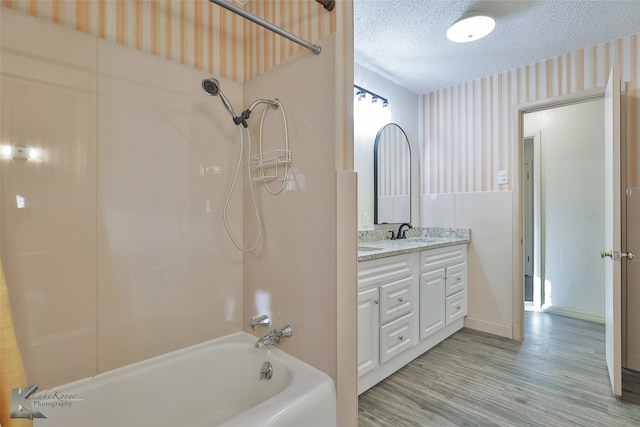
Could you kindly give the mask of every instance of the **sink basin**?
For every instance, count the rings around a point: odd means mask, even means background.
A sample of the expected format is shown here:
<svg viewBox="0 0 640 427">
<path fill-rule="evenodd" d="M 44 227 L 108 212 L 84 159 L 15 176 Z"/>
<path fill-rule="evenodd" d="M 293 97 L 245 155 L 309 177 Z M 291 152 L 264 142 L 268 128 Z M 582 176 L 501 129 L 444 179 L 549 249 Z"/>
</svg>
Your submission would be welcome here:
<svg viewBox="0 0 640 427">
<path fill-rule="evenodd" d="M 407 242 L 432 243 L 434 243 L 442 240 L 442 238 L 432 237 L 409 237 L 411 238 L 403 239 Z"/>
<path fill-rule="evenodd" d="M 363 246 L 359 246 L 358 249 L 358 251 L 375 251 L 382 250 L 382 248 L 374 247 Z"/>
</svg>

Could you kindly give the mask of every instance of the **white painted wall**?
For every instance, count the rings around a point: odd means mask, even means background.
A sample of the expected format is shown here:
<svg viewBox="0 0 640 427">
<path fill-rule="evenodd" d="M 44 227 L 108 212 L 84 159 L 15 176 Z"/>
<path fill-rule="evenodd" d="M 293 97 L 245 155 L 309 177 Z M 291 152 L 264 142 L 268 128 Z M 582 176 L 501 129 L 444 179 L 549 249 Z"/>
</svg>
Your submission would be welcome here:
<svg viewBox="0 0 640 427">
<path fill-rule="evenodd" d="M 541 170 L 540 183 L 540 196 L 542 200 L 544 281 L 546 292 L 545 307 L 560 313 L 601 320 L 604 315 L 604 264 L 600 261 L 599 254 L 604 242 L 604 219 L 603 100 L 587 102 L 526 114 L 524 120 L 524 136 L 540 135 Z"/>
<path fill-rule="evenodd" d="M 354 67 L 354 84 L 362 87 L 388 99 L 390 105 L 388 117 L 377 121 L 372 116 L 367 116 L 368 122 L 364 123 L 358 117 L 356 110 L 358 106 L 354 104 L 354 169 L 358 174 L 358 230 L 374 230 L 373 219 L 374 200 L 373 187 L 373 155 L 376 132 L 385 124 L 391 122 L 396 123 L 402 127 L 408 137 L 411 148 L 411 190 L 412 196 L 411 217 L 413 226 L 420 226 L 419 181 L 420 171 L 418 142 L 419 130 L 419 96 L 412 92 L 386 79 L 356 63 Z M 368 224 L 363 224 L 363 213 L 368 217 Z"/>
<path fill-rule="evenodd" d="M 471 229 L 471 242 L 468 248 L 468 313 L 464 326 L 509 338 L 513 337 L 512 318 L 512 252 L 511 248 L 512 234 L 512 191 L 496 192 L 455 193 L 431 195 L 422 195 L 422 207 L 421 220 L 424 227 L 458 227 Z"/>
</svg>

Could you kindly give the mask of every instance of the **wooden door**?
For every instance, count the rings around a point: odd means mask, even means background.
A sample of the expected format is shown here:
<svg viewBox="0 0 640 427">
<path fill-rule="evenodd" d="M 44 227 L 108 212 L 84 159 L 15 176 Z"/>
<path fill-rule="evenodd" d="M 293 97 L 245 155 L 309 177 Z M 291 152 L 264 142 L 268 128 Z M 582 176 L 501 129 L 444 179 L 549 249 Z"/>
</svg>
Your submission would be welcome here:
<svg viewBox="0 0 640 427">
<path fill-rule="evenodd" d="M 605 94 L 605 201 L 605 250 L 600 254 L 605 261 L 605 276 L 606 360 L 613 392 L 617 396 L 622 395 L 622 356 L 621 311 L 622 303 L 621 280 L 621 193 L 621 151 L 620 120 L 621 116 L 620 89 L 620 74 L 619 67 L 615 64 L 610 73 Z"/>
</svg>

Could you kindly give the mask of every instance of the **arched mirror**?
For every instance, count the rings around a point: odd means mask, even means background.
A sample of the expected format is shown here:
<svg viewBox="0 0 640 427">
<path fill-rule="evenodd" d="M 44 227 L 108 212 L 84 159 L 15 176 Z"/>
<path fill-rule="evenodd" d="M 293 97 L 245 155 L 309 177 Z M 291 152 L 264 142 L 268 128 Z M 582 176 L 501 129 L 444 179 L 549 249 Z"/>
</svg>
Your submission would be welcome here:
<svg viewBox="0 0 640 427">
<path fill-rule="evenodd" d="M 377 132 L 374 148 L 374 224 L 388 224 L 411 223 L 411 153 L 409 141 L 403 129 L 395 123 L 388 123 Z"/>
</svg>

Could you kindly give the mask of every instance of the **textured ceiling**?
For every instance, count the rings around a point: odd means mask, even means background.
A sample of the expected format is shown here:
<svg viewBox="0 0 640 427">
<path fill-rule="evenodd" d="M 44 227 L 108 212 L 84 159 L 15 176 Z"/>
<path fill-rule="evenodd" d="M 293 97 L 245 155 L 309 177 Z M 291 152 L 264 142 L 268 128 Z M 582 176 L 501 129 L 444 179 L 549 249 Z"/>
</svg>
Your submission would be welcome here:
<svg viewBox="0 0 640 427">
<path fill-rule="evenodd" d="M 562 0 L 532 1 L 519 0 L 501 1 L 430 0 L 354 0 L 354 36 L 355 62 L 420 95 L 462 82 L 490 75 L 576 50 L 640 32 L 640 0 L 610 0 L 606 1 Z M 485 38 L 474 42 L 461 44 L 450 42 L 446 37 L 447 28 L 467 11 L 479 10 L 496 18 L 496 29 Z"/>
</svg>

